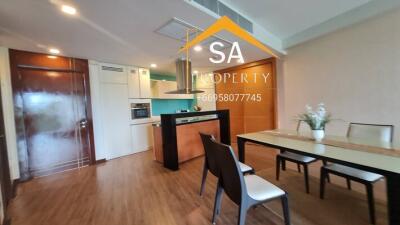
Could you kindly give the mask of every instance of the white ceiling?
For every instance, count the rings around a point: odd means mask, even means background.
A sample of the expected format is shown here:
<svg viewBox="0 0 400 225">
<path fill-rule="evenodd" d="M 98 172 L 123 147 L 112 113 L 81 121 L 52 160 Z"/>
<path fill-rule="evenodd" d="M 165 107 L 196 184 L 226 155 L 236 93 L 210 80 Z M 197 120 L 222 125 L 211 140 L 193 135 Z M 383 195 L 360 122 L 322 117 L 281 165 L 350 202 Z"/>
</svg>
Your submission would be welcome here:
<svg viewBox="0 0 400 225">
<path fill-rule="evenodd" d="M 306 29 L 319 24 L 327 20 L 345 12 L 353 9 L 371 1 L 372 0 L 245 0 L 222 0 L 222 1 L 234 6 L 238 10 L 249 16 L 251 20 L 264 27 L 277 36 L 282 40 L 290 37 Z"/>
<path fill-rule="evenodd" d="M 47 0 L 0 0 L 0 46 L 45 53 L 49 47 L 56 47 L 60 49 L 63 55 L 107 62 L 148 67 L 152 63 L 158 63 L 158 71 L 174 73 L 174 60 L 179 57 L 178 50 L 182 43 L 154 32 L 174 17 L 178 18 L 203 29 L 215 22 L 216 16 L 197 8 L 183 0 Z M 315 26 L 337 15 L 366 3 L 371 0 L 229 0 L 225 0 L 226 3 L 243 14 L 257 24 L 255 32 L 255 36 L 282 54 L 281 48 L 283 40 L 310 27 Z M 230 66 L 225 64 L 216 66 L 207 60 L 211 55 L 206 49 L 199 53 L 191 53 L 193 68 L 204 72 Z M 269 57 L 263 52 L 245 43 L 239 42 L 246 62 Z M 74 16 L 65 15 L 59 9 L 61 3 L 67 3 L 74 6 L 78 9 L 78 15 Z M 223 31 L 219 36 L 230 41 L 239 41 L 233 36 Z"/>
</svg>

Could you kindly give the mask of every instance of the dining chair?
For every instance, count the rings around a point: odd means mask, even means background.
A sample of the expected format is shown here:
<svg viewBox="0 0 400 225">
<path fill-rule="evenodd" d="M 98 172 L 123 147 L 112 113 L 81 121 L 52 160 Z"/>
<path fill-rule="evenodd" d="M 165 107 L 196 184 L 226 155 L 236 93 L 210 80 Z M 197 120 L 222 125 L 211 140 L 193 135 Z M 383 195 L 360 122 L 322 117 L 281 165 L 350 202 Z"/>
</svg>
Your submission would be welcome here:
<svg viewBox="0 0 400 225">
<path fill-rule="evenodd" d="M 203 133 L 200 132 L 200 135 L 204 149 L 205 153 L 205 158 L 203 167 L 203 171 L 200 190 L 200 197 L 204 193 L 205 185 L 208 172 L 209 170 L 214 176 L 218 176 L 218 169 L 216 163 L 216 158 L 214 148 L 213 150 L 211 146 L 212 140 L 216 140 L 215 139 L 212 135 Z M 243 174 L 254 174 L 255 170 L 251 167 L 245 164 L 241 163 L 239 163 L 240 169 Z"/>
<path fill-rule="evenodd" d="M 320 190 L 320 198 L 323 199 L 325 192 L 325 182 L 326 178 L 329 174 L 333 174 L 342 177 L 346 179 L 348 189 L 351 190 L 351 180 L 365 185 L 366 187 L 368 201 L 370 224 L 376 224 L 373 190 L 373 184 L 383 178 L 382 175 L 342 165 L 335 163 L 331 163 L 333 164 L 328 164 L 321 167 Z M 365 124 L 359 123 L 350 123 L 347 134 L 347 138 L 356 138 L 365 139 L 369 141 L 375 141 L 379 143 L 392 143 L 393 138 L 394 125 Z"/>
<path fill-rule="evenodd" d="M 219 213 L 223 194 L 224 191 L 230 199 L 239 206 L 239 212 L 238 225 L 244 225 L 248 209 L 254 206 L 276 199 L 280 199 L 283 209 L 285 225 L 290 225 L 290 221 L 288 201 L 288 197 L 287 193 L 271 183 L 256 175 L 250 175 L 244 176 L 240 169 L 240 166 L 235 156 L 231 146 L 218 143 L 212 140 L 211 148 L 215 149 L 218 168 L 219 172 L 217 190 L 215 198 L 215 202 L 212 223 L 215 224 L 216 218 Z"/>
<path fill-rule="evenodd" d="M 319 161 L 315 158 L 296 153 L 294 153 L 286 151 L 281 151 L 281 153 L 276 156 L 276 179 L 279 180 L 281 167 L 284 172 L 286 169 L 286 161 L 289 161 L 297 164 L 297 168 L 299 173 L 301 173 L 301 166 L 303 166 L 305 183 L 306 193 L 310 193 L 309 186 L 309 184 L 308 165 L 314 162 Z M 303 121 L 299 121 L 297 125 L 296 131 L 300 134 L 301 132 L 310 131 L 310 130 L 307 124 Z M 325 160 L 323 163 L 326 164 Z"/>
</svg>

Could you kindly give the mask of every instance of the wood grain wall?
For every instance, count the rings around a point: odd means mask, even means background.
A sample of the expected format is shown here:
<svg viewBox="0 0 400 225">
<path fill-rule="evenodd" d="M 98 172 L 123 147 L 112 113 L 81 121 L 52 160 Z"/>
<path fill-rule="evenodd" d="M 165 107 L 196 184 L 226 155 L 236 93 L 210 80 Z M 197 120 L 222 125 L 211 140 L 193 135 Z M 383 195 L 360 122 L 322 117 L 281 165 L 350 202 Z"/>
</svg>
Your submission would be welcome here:
<svg viewBox="0 0 400 225">
<path fill-rule="evenodd" d="M 232 142 L 236 142 L 236 135 L 246 133 L 271 129 L 275 129 L 277 125 L 277 101 L 276 68 L 276 61 L 274 57 L 266 59 L 220 70 L 213 72 L 218 76 L 223 76 L 226 74 L 226 82 L 216 82 L 216 94 L 250 94 L 252 95 L 261 94 L 261 101 L 221 101 L 218 99 L 216 103 L 218 109 L 230 109 L 231 129 L 231 134 Z M 241 74 L 247 74 L 247 82 L 240 80 Z M 234 73 L 237 78 L 232 78 Z M 266 80 L 264 76 L 268 76 Z"/>
</svg>

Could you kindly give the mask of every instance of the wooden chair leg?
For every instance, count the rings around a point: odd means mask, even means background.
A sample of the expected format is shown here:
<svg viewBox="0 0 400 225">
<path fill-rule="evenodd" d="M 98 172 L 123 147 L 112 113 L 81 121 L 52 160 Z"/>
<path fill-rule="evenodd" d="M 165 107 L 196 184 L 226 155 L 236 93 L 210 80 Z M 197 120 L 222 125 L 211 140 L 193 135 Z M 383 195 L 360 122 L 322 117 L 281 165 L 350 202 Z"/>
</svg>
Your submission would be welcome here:
<svg viewBox="0 0 400 225">
<path fill-rule="evenodd" d="M 286 193 L 285 195 L 281 197 L 283 212 L 284 217 L 284 221 L 285 225 L 290 225 L 290 215 L 289 211 L 288 198 Z"/>
<path fill-rule="evenodd" d="M 297 168 L 299 173 L 301 173 L 301 167 L 300 166 L 302 165 L 298 164 L 297 163 Z"/>
<path fill-rule="evenodd" d="M 304 169 L 304 177 L 305 181 L 306 193 L 308 194 L 310 193 L 309 186 L 309 178 L 308 169 L 308 165 L 306 164 L 303 165 Z"/>
<path fill-rule="evenodd" d="M 349 190 L 353 189 L 351 187 L 351 180 L 348 178 L 346 178 L 346 181 L 348 190 Z"/>
<path fill-rule="evenodd" d="M 204 164 L 202 177 L 200 191 L 200 196 L 202 196 L 204 192 L 205 185 L 208 172 L 208 168 L 207 167 L 206 161 L 205 160 Z"/>
<path fill-rule="evenodd" d="M 374 199 L 373 190 L 373 184 L 369 183 L 371 184 L 366 184 L 367 195 L 368 199 L 369 212 L 370 222 L 372 224 L 376 224 L 375 213 Z"/>
<path fill-rule="evenodd" d="M 242 203 L 239 207 L 239 214 L 238 221 L 238 225 L 245 225 L 245 223 L 247 212 L 247 207 L 243 204 Z"/>
<path fill-rule="evenodd" d="M 217 191 L 216 192 L 214 206 L 213 216 L 212 219 L 212 223 L 215 224 L 217 216 L 218 215 L 220 214 L 220 210 L 222 199 L 223 193 L 223 189 L 220 183 L 219 182 L 221 181 L 218 181 Z"/>
<path fill-rule="evenodd" d="M 281 159 L 278 155 L 276 158 L 276 180 L 279 180 L 280 174 L 281 160 Z"/>
<path fill-rule="evenodd" d="M 325 189 L 326 176 L 326 172 L 324 168 L 322 167 L 321 166 L 320 179 L 320 198 L 323 199 L 324 199 Z"/>
</svg>

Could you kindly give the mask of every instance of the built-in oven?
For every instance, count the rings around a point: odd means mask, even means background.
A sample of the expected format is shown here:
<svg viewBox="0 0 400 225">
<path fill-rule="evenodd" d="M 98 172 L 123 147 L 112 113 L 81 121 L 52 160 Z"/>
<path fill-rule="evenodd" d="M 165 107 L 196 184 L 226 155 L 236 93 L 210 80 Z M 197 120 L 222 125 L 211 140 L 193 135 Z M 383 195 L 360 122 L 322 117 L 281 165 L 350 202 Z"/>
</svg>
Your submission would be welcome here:
<svg viewBox="0 0 400 225">
<path fill-rule="evenodd" d="M 139 119 L 150 118 L 151 116 L 150 103 L 131 103 L 131 118 L 132 120 Z"/>
</svg>

